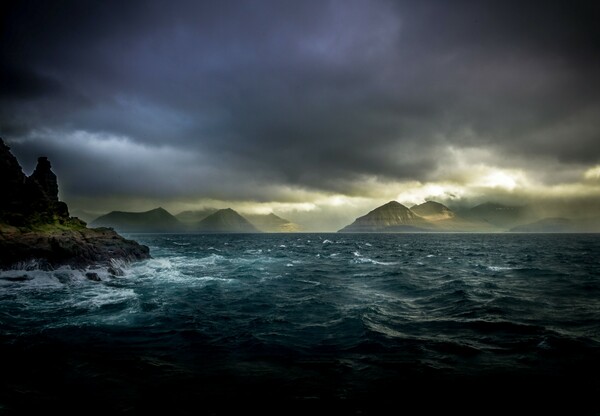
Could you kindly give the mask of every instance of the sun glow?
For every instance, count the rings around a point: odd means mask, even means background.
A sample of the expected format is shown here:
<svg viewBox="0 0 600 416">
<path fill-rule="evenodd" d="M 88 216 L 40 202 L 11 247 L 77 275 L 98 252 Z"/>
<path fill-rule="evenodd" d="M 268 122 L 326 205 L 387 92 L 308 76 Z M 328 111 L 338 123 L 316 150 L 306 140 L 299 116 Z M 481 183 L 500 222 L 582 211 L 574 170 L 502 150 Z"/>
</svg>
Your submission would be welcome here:
<svg viewBox="0 0 600 416">
<path fill-rule="evenodd" d="M 502 188 L 508 190 L 514 190 L 517 186 L 517 181 L 514 177 L 509 174 L 505 172 L 499 171 L 495 171 L 482 178 L 480 185 L 484 187 L 495 188 Z"/>
<path fill-rule="evenodd" d="M 587 170 L 584 174 L 585 179 L 592 180 L 596 180 L 600 179 L 600 165 L 598 165 L 594 167 Z"/>
</svg>

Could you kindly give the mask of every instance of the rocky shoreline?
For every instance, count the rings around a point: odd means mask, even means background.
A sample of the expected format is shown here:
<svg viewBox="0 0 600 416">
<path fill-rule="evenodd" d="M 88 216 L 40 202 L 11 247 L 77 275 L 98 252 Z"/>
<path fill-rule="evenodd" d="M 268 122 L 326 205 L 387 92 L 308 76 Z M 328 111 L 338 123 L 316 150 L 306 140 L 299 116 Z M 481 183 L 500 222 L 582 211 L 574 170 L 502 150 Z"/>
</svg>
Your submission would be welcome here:
<svg viewBox="0 0 600 416">
<path fill-rule="evenodd" d="M 33 267 L 48 270 L 63 266 L 68 266 L 82 270 L 92 267 L 104 267 L 111 268 L 115 260 L 131 262 L 150 258 L 149 248 L 134 241 L 126 239 L 110 228 L 88 228 L 84 222 L 76 218 L 70 217 L 67 205 L 58 199 L 58 183 L 47 157 L 40 157 L 34 173 L 30 177 L 25 176 L 19 163 L 0 138 L 0 227 L 0 269 L 24 269 Z M 119 270 L 113 270 L 115 275 L 119 275 Z"/>
<path fill-rule="evenodd" d="M 14 228 L 5 227 L 0 232 L 0 269 L 24 269 L 33 265 L 37 268 L 48 270 L 67 265 L 73 268 L 82 269 L 99 266 L 111 267 L 112 260 L 122 260 L 129 262 L 150 258 L 148 247 L 124 238 L 111 229 L 105 228 L 72 230 L 24 231 Z"/>
</svg>

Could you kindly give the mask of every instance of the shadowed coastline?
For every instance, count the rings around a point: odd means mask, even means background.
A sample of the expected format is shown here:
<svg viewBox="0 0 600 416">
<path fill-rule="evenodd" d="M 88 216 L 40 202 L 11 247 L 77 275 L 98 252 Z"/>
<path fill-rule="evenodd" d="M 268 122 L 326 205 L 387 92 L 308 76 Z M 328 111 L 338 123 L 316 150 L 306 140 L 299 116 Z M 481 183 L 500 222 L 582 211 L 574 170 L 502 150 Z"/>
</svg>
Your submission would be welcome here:
<svg viewBox="0 0 600 416">
<path fill-rule="evenodd" d="M 8 146 L 0 138 L 0 193 L 2 197 L 0 204 L 0 269 L 17 268 L 21 269 L 34 268 L 50 269 L 62 266 L 69 266 L 80 269 L 92 266 L 110 266 L 112 260 L 134 261 L 150 258 L 149 248 L 131 240 L 127 240 L 109 228 L 89 229 L 85 222 L 70 216 L 67 205 L 58 199 L 58 184 L 56 176 L 51 169 L 51 165 L 46 157 L 40 157 L 36 168 L 31 176 L 27 177 Z"/>
</svg>

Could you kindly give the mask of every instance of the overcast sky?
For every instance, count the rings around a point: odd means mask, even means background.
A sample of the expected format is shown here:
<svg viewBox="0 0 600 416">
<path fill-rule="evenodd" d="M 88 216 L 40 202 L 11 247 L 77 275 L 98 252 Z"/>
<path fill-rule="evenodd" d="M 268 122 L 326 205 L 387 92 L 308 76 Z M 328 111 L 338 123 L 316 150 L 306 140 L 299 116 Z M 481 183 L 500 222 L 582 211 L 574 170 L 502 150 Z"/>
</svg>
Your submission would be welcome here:
<svg viewBox="0 0 600 416">
<path fill-rule="evenodd" d="M 518 204 L 537 202 L 564 206 L 566 201 L 585 201 L 592 211 L 600 199 L 600 12 L 597 1 L 351 1 L 167 1 L 163 2 L 49 1 L 3 3 L 0 27 L 0 132 L 30 174 L 38 155 L 48 155 L 59 178 L 62 196 L 74 211 L 143 210 L 161 205 L 174 212 L 208 206 L 277 213 L 313 228 L 335 229 L 391 198 L 409 205 L 431 199 L 457 206 L 490 200 Z"/>
</svg>

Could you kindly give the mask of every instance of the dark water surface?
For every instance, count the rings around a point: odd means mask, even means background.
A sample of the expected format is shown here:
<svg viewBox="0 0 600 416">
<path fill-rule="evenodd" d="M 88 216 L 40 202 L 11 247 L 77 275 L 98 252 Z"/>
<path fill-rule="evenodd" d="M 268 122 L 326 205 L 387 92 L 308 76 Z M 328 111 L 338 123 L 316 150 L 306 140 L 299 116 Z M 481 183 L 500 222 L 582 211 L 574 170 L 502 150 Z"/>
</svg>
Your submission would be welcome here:
<svg viewBox="0 0 600 416">
<path fill-rule="evenodd" d="M 220 414 L 238 404 L 271 411 L 280 400 L 288 401 L 287 412 L 322 410 L 331 405 L 341 414 L 381 413 L 383 403 L 401 406 L 404 402 L 427 407 L 475 410 L 474 398 L 483 398 L 488 404 L 487 413 L 499 407 L 506 410 L 523 399 L 533 412 L 568 407 L 576 413 L 597 413 L 600 409 L 600 235 L 442 234 L 361 235 L 357 234 L 169 235 L 138 234 L 129 236 L 149 246 L 154 259 L 127 267 L 125 276 L 113 278 L 100 269 L 101 283 L 88 280 L 77 270 L 0 272 L 0 413 L 26 413 L 35 409 L 74 410 L 140 414 L 163 409 L 170 414 Z"/>
</svg>

